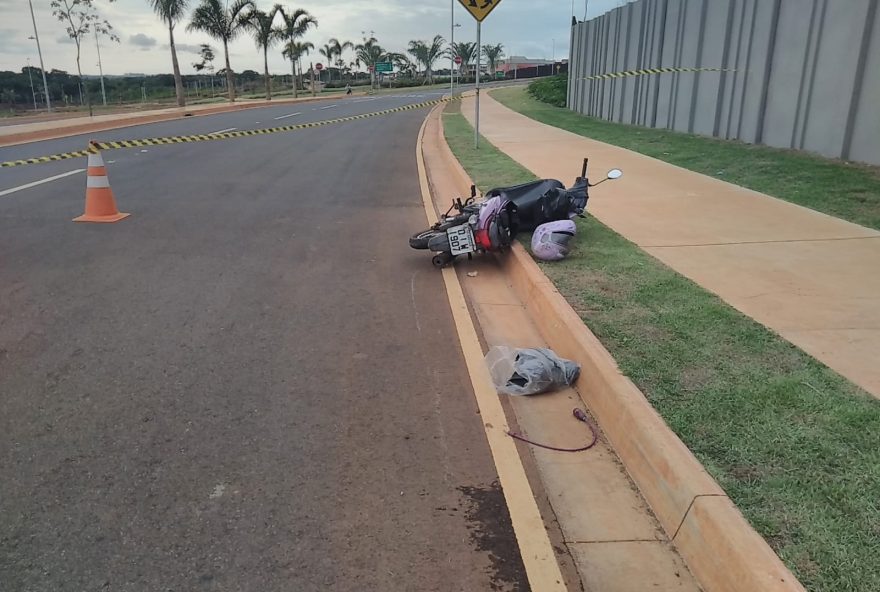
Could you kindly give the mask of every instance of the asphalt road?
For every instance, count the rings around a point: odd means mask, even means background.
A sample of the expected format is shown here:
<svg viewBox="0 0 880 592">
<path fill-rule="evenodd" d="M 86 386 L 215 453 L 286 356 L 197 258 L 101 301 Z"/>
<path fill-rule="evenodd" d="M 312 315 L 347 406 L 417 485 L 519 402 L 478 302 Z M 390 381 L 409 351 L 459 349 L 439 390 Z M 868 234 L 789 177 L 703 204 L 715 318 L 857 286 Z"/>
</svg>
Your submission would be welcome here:
<svg viewBox="0 0 880 592">
<path fill-rule="evenodd" d="M 121 209 L 133 216 L 113 225 L 74 224 L 69 220 L 82 212 L 85 180 L 82 172 L 0 198 L 0 589 L 17 591 L 525 590 L 527 584 L 456 337 L 442 281 L 426 253 L 409 250 L 406 238 L 425 224 L 415 165 L 415 140 L 425 109 L 286 134 L 105 152 L 111 183 Z M 286 105 L 128 128 L 93 135 L 100 140 L 264 127 L 368 112 L 439 97 L 429 95 Z M 0 191 L 86 166 L 80 161 L 0 170 Z M 0 160 L 83 148 L 84 137 L 0 149 Z"/>
</svg>

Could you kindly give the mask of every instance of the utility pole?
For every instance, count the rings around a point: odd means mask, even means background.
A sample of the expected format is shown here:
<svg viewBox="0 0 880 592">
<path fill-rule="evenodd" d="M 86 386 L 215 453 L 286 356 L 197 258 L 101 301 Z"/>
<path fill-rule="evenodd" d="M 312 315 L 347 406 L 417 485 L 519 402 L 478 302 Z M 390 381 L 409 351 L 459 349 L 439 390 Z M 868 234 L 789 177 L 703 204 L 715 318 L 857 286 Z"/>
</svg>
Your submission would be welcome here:
<svg viewBox="0 0 880 592">
<path fill-rule="evenodd" d="M 35 91 L 32 78 L 30 60 L 31 59 L 27 58 L 27 64 L 29 80 L 31 88 L 34 107 L 34 111 L 37 111 L 37 104 Z"/>
<path fill-rule="evenodd" d="M 36 42 L 40 62 L 45 95 L 47 110 L 47 112 L 51 112 L 51 104 L 48 87 L 45 69 L 43 61 L 39 39 L 33 9 L 32 0 L 28 0 L 31 14 L 34 32 L 34 38 Z"/>
<path fill-rule="evenodd" d="M 450 15 L 451 21 L 450 38 L 450 94 L 454 93 L 454 83 L 453 72 L 455 65 L 455 57 L 454 34 L 455 25 L 454 10 L 455 0 L 450 0 Z"/>
<path fill-rule="evenodd" d="M 476 41 L 477 45 L 476 49 L 477 55 L 476 66 L 475 89 L 475 127 L 474 142 L 475 148 L 479 148 L 480 98 L 480 80 L 481 58 L 481 21 L 477 21 L 477 28 Z"/>
<path fill-rule="evenodd" d="M 101 84 L 102 98 L 103 105 L 106 107 L 107 103 L 105 87 L 101 59 L 99 42 L 97 29 L 94 30 L 95 36 L 96 46 L 98 58 L 98 64 Z"/>
</svg>

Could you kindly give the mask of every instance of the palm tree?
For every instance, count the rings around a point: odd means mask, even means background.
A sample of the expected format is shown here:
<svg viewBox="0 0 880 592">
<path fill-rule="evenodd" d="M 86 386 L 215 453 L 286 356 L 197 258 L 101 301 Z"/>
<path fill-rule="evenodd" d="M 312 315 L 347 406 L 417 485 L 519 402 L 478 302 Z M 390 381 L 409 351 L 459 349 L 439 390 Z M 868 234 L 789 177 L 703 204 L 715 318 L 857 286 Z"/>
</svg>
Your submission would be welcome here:
<svg viewBox="0 0 880 592">
<path fill-rule="evenodd" d="M 296 64 L 300 57 L 315 47 L 311 43 L 297 44 L 296 39 L 300 38 L 312 27 L 318 27 L 318 21 L 304 9 L 286 10 L 282 7 L 281 12 L 283 23 L 278 36 L 286 41 L 283 55 L 291 60 L 294 98 L 298 96 L 296 80 Z"/>
<path fill-rule="evenodd" d="M 220 4 L 220 0 L 202 0 L 202 4 L 197 7 L 193 13 L 191 21 L 187 27 L 187 31 L 201 31 L 223 43 L 225 62 L 225 70 L 230 103 L 235 101 L 234 74 L 230 65 L 228 47 L 229 42 L 235 39 L 242 31 L 249 18 L 248 9 L 256 9 L 252 0 L 236 0 L 230 8 L 225 8 Z"/>
<path fill-rule="evenodd" d="M 326 58 L 327 66 L 327 70 L 328 82 L 330 81 L 330 77 L 329 68 L 332 63 L 333 59 L 335 55 L 334 49 L 330 44 L 326 44 L 320 48 L 317 52 Z M 320 79 L 321 72 L 319 72 L 319 81 Z"/>
<path fill-rule="evenodd" d="M 445 48 L 445 40 L 442 36 L 438 34 L 433 39 L 431 44 L 427 46 L 428 51 L 426 57 L 427 77 L 428 75 L 429 84 L 433 82 L 433 66 L 436 61 L 444 56 L 448 55 L 448 49 Z"/>
<path fill-rule="evenodd" d="M 503 45 L 499 43 L 496 45 L 482 45 L 482 54 L 486 59 L 490 68 L 491 75 L 494 76 L 496 70 L 496 66 L 499 59 L 504 56 L 504 52 Z"/>
<path fill-rule="evenodd" d="M 293 85 L 294 97 L 298 96 L 297 92 L 296 73 L 297 72 L 296 65 L 303 55 L 308 55 L 310 51 L 314 49 L 314 45 L 310 42 L 289 41 L 285 46 L 282 52 L 282 55 L 291 61 L 293 70 Z"/>
<path fill-rule="evenodd" d="M 369 38 L 364 38 L 363 42 L 354 46 L 357 61 L 361 64 L 367 66 L 371 74 L 371 89 L 373 88 L 375 77 L 375 64 L 383 60 L 387 57 L 387 53 L 378 43 L 377 38 L 371 37 Z"/>
<path fill-rule="evenodd" d="M 328 66 L 328 83 L 330 80 L 330 75 L 329 66 L 334 65 L 334 58 L 341 57 L 346 49 L 350 49 L 354 47 L 352 43 L 348 41 L 341 42 L 336 38 L 331 38 L 319 51 L 319 53 L 327 58 Z"/>
<path fill-rule="evenodd" d="M 150 0 L 153 10 L 168 26 L 169 38 L 177 102 L 179 107 L 185 106 L 185 95 L 176 50 L 173 32 L 174 27 L 184 15 L 189 0 Z"/>
<path fill-rule="evenodd" d="M 271 101 L 271 79 L 268 70 L 268 49 L 278 40 L 279 30 L 273 26 L 276 15 L 281 9 L 281 5 L 277 4 L 267 13 L 257 9 L 253 10 L 250 14 L 246 26 L 251 32 L 258 48 L 263 50 L 264 58 L 264 72 L 266 92 L 266 99 Z"/>
<path fill-rule="evenodd" d="M 461 63 L 460 67 L 463 67 L 465 72 L 469 72 L 469 66 L 476 56 L 476 42 L 454 42 L 452 48 L 453 56 L 461 58 Z"/>
<path fill-rule="evenodd" d="M 401 74 L 411 77 L 415 77 L 415 72 L 417 68 L 416 64 L 407 56 L 401 53 L 393 53 L 388 55 L 388 57 Z"/>
<path fill-rule="evenodd" d="M 420 40 L 411 40 L 408 45 L 407 52 L 413 56 L 413 65 L 415 66 L 415 70 L 418 70 L 421 65 L 425 64 L 427 57 L 428 48 L 424 42 Z"/>
<path fill-rule="evenodd" d="M 435 35 L 430 45 L 422 41 L 416 40 L 410 41 L 408 51 L 417 61 L 425 66 L 426 81 L 429 85 L 433 83 L 433 66 L 437 59 L 447 54 L 447 50 L 444 49 L 445 41 L 441 35 Z"/>
</svg>

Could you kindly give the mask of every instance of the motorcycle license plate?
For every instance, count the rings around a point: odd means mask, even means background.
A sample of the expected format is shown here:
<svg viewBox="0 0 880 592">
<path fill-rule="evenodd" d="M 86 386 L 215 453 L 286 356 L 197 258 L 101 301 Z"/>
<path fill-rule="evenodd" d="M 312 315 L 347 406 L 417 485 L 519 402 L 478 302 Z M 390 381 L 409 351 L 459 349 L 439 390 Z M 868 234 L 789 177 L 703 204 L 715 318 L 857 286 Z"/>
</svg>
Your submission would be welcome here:
<svg viewBox="0 0 880 592">
<path fill-rule="evenodd" d="M 447 229 L 447 234 L 449 239 L 451 254 L 455 256 L 474 252 L 476 249 L 474 237 L 470 225 L 466 224 Z"/>
</svg>

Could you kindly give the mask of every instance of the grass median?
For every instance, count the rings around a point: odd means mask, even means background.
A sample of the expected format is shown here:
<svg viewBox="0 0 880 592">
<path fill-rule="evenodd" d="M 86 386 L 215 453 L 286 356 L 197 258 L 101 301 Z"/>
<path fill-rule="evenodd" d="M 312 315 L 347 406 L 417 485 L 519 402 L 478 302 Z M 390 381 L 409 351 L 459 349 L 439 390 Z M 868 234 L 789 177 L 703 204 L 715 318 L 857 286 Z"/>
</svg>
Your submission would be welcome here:
<svg viewBox="0 0 880 592">
<path fill-rule="evenodd" d="M 880 168 L 828 159 L 801 152 L 658 129 L 615 123 L 586 116 L 537 100 L 521 88 L 506 88 L 492 91 L 492 97 L 508 107 L 540 122 L 567 130 L 580 135 L 635 151 L 684 168 L 739 185 L 874 229 L 880 229 Z"/>
<path fill-rule="evenodd" d="M 561 262 L 540 266 L 671 427 L 713 475 L 756 528 L 809 590 L 817 592 L 864 592 L 880 590 L 880 507 L 875 500 L 880 489 L 880 403 L 806 354 L 655 259 L 590 216 L 579 222 L 573 255 Z M 473 130 L 452 102 L 443 116 L 444 130 L 451 149 L 481 190 L 533 180 L 533 175 L 482 138 L 479 151 L 473 148 Z"/>
</svg>

